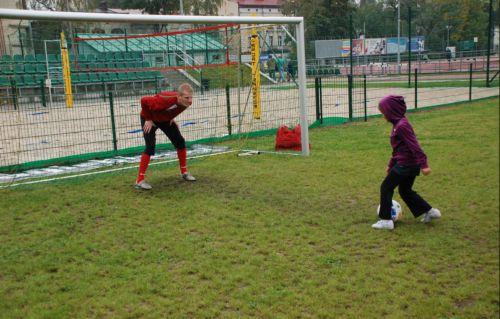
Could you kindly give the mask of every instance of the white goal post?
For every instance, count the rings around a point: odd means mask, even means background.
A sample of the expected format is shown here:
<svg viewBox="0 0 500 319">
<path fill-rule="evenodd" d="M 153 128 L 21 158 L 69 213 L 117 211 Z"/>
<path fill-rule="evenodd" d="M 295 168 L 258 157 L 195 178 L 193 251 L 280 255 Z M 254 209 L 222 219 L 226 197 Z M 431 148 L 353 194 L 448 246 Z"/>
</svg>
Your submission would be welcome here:
<svg viewBox="0 0 500 319">
<path fill-rule="evenodd" d="M 306 73 L 305 60 L 304 17 L 277 17 L 239 16 L 204 16 L 154 15 L 120 14 L 92 13 L 76 12 L 40 11 L 30 10 L 8 9 L 0 9 L 0 18 L 7 19 L 32 20 L 71 21 L 92 22 L 127 22 L 153 24 L 159 23 L 202 24 L 222 24 L 226 23 L 243 24 L 274 24 L 278 25 L 287 24 L 291 24 L 296 26 L 296 30 L 298 73 L 299 99 L 302 151 L 302 155 L 309 156 L 309 141 L 306 96 Z"/>
</svg>

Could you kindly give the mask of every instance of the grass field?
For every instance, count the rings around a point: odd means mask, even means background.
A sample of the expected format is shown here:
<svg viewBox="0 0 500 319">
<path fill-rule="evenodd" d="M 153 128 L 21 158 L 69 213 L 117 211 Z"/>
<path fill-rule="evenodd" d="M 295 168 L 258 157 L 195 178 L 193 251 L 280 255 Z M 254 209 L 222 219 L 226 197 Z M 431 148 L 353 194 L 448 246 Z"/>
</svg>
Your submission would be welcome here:
<svg viewBox="0 0 500 319">
<path fill-rule="evenodd" d="M 442 210 L 443 218 L 426 226 L 415 220 L 404 205 L 404 217 L 394 231 L 375 231 L 369 226 L 375 221 L 379 187 L 390 152 L 388 136 L 392 127 L 381 118 L 343 126 L 319 128 L 310 131 L 312 154 L 309 158 L 272 155 L 238 157 L 233 154 L 190 162 L 191 171 L 199 180 L 194 183 L 183 183 L 178 176 L 176 164 L 151 166 L 149 180 L 155 188 L 149 192 L 140 192 L 131 187 L 137 171 L 132 170 L 0 191 L 0 317 L 7 318 L 237 318 L 499 318 L 499 99 L 494 99 L 409 114 L 434 173 L 417 179 L 416 188 L 430 203 Z M 268 149 L 273 146 L 273 136 L 247 140 L 246 147 Z"/>
</svg>

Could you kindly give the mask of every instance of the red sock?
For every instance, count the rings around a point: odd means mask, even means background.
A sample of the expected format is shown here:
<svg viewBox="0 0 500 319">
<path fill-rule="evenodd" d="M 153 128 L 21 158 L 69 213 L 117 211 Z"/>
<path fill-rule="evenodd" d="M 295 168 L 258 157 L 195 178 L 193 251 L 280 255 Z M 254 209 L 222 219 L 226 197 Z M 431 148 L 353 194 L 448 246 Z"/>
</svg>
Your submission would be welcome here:
<svg viewBox="0 0 500 319">
<path fill-rule="evenodd" d="M 181 174 L 183 174 L 187 173 L 187 159 L 186 161 L 187 156 L 187 152 L 186 148 L 182 148 L 184 149 L 177 149 L 177 151 L 179 162 Z"/>
<path fill-rule="evenodd" d="M 146 172 L 147 169 L 150 161 L 150 155 L 143 153 L 141 157 L 139 168 L 138 178 L 137 179 L 137 183 L 139 183 L 143 180 L 144 180 Z"/>
</svg>

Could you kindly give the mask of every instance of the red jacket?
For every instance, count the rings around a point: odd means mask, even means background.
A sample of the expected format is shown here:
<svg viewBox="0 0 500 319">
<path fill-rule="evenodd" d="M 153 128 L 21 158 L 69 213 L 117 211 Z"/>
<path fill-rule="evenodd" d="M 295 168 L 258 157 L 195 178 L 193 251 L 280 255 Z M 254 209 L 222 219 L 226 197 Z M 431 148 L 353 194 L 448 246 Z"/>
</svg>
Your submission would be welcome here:
<svg viewBox="0 0 500 319">
<path fill-rule="evenodd" d="M 178 115 L 187 109 L 187 107 L 178 105 L 177 102 L 178 92 L 173 92 L 165 91 L 153 96 L 148 96 L 141 98 L 141 117 L 147 120 L 151 120 L 154 122 L 168 122 L 174 119 Z"/>
</svg>

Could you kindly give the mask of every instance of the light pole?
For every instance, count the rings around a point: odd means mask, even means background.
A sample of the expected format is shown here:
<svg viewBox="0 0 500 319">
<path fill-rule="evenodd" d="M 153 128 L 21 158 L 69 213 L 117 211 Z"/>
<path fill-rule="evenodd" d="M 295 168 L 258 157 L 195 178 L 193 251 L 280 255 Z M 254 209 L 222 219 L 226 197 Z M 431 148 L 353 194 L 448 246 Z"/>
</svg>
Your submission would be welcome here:
<svg viewBox="0 0 500 319">
<path fill-rule="evenodd" d="M 447 47 L 451 46 L 450 45 L 450 29 L 453 27 L 450 25 L 446 25 L 447 35 Z"/>
<path fill-rule="evenodd" d="M 400 9 L 401 3 L 402 2 L 398 1 L 398 12 L 397 31 L 397 66 L 398 74 L 401 74 L 401 68 L 400 49 Z"/>
</svg>

